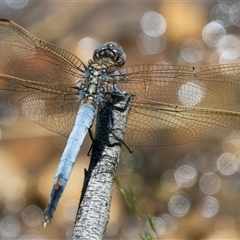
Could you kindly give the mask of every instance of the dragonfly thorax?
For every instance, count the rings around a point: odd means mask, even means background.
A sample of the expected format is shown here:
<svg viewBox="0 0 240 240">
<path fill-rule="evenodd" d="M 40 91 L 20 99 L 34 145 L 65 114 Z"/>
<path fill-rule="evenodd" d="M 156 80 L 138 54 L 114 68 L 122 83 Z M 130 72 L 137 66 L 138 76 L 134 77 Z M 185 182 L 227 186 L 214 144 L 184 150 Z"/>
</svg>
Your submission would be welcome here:
<svg viewBox="0 0 240 240">
<path fill-rule="evenodd" d="M 98 62 L 90 60 L 89 59 L 89 64 L 86 68 L 84 78 L 85 76 L 85 81 L 81 83 L 80 87 L 79 88 L 79 96 L 83 99 L 89 99 L 96 100 L 97 103 L 101 102 L 107 94 L 111 93 L 113 90 L 113 86 L 110 82 L 111 77 L 109 76 L 110 72 L 114 69 L 116 69 L 117 68 L 113 66 L 111 62 L 104 61 Z"/>
</svg>

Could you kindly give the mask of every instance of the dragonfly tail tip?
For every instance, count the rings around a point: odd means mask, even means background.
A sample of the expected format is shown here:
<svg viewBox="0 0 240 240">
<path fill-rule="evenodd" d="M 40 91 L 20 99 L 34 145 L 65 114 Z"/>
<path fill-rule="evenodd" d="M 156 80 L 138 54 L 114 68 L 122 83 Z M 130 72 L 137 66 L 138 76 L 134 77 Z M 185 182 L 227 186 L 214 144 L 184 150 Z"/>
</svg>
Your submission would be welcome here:
<svg viewBox="0 0 240 240">
<path fill-rule="evenodd" d="M 44 220 L 42 225 L 44 229 L 45 228 L 48 226 L 48 225 L 50 221 L 48 220 Z"/>
<path fill-rule="evenodd" d="M 42 223 L 43 228 L 46 228 L 49 224 L 52 218 L 50 217 L 49 216 L 49 215 L 44 214 L 43 220 Z"/>
</svg>

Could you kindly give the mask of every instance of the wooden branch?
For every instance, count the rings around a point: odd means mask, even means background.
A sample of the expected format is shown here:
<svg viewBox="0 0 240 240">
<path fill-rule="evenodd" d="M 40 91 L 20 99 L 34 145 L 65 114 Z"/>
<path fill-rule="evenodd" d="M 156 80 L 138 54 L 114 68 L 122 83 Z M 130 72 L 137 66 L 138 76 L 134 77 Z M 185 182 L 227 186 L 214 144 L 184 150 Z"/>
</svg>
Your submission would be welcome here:
<svg viewBox="0 0 240 240">
<path fill-rule="evenodd" d="M 96 138 L 94 142 L 91 160 L 88 171 L 85 170 L 85 177 L 78 212 L 76 218 L 73 235 L 72 239 L 98 240 L 102 239 L 108 223 L 112 195 L 112 191 L 114 186 L 114 178 L 113 174 L 117 171 L 119 159 L 121 151 L 121 139 L 122 141 L 128 115 L 130 110 L 130 104 L 133 96 L 127 95 L 124 97 L 114 95 L 111 99 L 104 107 L 99 109 L 97 119 Z"/>
</svg>

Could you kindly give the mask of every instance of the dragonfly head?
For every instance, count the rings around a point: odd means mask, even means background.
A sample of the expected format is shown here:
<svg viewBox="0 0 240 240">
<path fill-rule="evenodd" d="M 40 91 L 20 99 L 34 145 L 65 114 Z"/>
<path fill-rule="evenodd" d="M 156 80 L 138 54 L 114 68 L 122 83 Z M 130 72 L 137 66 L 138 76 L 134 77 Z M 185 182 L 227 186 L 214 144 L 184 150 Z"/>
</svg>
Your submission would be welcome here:
<svg viewBox="0 0 240 240">
<path fill-rule="evenodd" d="M 96 48 L 93 54 L 93 60 L 97 62 L 102 61 L 107 61 L 111 60 L 112 61 L 114 66 L 118 67 L 122 67 L 125 64 L 126 60 L 126 55 L 122 48 L 117 44 L 113 42 L 109 42 L 105 44 Z"/>
</svg>

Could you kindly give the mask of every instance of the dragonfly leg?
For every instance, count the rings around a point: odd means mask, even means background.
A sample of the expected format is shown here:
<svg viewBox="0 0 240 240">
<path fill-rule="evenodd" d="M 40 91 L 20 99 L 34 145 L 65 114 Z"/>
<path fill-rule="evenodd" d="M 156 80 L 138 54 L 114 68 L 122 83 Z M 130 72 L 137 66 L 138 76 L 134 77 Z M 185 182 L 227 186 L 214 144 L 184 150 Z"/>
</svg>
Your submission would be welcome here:
<svg viewBox="0 0 240 240">
<path fill-rule="evenodd" d="M 124 92 L 123 92 L 115 86 L 114 85 L 113 90 L 114 94 L 118 94 L 120 96 L 125 97 L 125 96 Z"/>
<path fill-rule="evenodd" d="M 92 151 L 95 140 L 94 141 L 93 135 L 91 129 L 91 127 L 88 131 L 90 138 L 92 141 L 92 143 L 89 150 L 87 154 L 87 156 L 91 156 L 91 151 Z"/>
<path fill-rule="evenodd" d="M 127 145 L 124 141 L 117 136 L 111 128 L 109 129 L 113 136 L 127 148 L 130 153 L 134 153 L 133 152 Z"/>
<path fill-rule="evenodd" d="M 111 132 L 114 137 L 127 148 L 130 153 L 134 153 L 133 152 L 126 144 L 123 140 L 123 139 L 120 138 L 116 135 L 118 134 L 115 134 L 112 125 L 113 127 L 112 122 L 112 116 L 109 116 L 109 127 L 108 127 L 110 132 Z M 123 95 L 124 97 L 126 96 L 124 95 Z"/>
</svg>

